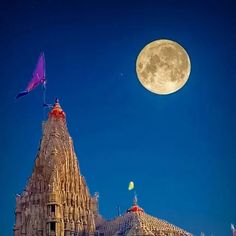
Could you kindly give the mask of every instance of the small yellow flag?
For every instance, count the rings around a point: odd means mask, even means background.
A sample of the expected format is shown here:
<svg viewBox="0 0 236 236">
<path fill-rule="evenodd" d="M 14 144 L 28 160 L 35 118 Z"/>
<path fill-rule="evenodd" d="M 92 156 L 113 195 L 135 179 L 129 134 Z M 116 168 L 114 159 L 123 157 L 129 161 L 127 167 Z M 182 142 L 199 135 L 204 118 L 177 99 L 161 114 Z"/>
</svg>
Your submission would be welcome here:
<svg viewBox="0 0 236 236">
<path fill-rule="evenodd" d="M 134 189 L 134 182 L 132 181 L 130 181 L 128 188 L 129 191 L 133 189 Z"/>
</svg>

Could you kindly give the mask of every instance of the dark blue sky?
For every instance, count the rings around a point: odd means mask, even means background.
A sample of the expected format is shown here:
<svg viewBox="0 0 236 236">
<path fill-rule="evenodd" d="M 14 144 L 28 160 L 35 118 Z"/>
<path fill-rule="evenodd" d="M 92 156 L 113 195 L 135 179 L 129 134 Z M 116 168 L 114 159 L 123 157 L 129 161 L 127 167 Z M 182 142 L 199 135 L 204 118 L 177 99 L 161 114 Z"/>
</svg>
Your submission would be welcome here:
<svg viewBox="0 0 236 236">
<path fill-rule="evenodd" d="M 61 104 L 67 115 L 68 128 L 73 139 L 81 170 L 92 193 L 96 191 L 100 192 L 100 211 L 107 219 L 116 216 L 116 208 L 119 204 L 123 213 L 131 205 L 132 194 L 127 191 L 128 182 L 132 179 L 135 183 L 140 205 L 147 213 L 168 221 L 197 235 L 202 231 L 207 235 L 222 236 L 231 235 L 230 223 L 236 223 L 235 201 L 236 197 L 236 152 L 235 148 L 236 136 L 236 81 L 235 77 L 236 63 L 236 16 L 233 1 L 195 1 L 95 1 L 42 1 L 34 0 L 2 3 L 0 10 L 0 44 L 1 118 L 1 156 L 0 179 L 1 188 L 0 215 L 0 235 L 11 236 L 14 222 L 15 195 L 23 190 L 28 178 L 31 174 L 41 135 L 41 123 L 43 118 L 41 88 L 37 89 L 27 96 L 17 101 L 13 97 L 27 85 L 41 51 L 45 52 L 47 71 L 47 97 L 50 102 L 59 96 Z M 188 51 L 191 61 L 192 69 L 189 81 L 179 92 L 166 96 L 159 96 L 151 93 L 144 89 L 137 79 L 135 71 L 135 60 L 140 50 L 149 42 L 161 38 L 171 39 L 181 44 Z"/>
</svg>

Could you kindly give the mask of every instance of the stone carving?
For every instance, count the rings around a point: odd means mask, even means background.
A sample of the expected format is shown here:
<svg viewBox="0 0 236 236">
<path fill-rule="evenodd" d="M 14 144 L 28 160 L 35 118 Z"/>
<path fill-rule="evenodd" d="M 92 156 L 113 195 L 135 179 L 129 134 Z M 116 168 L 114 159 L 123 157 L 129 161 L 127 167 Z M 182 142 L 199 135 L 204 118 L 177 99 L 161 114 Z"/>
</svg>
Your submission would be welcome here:
<svg viewBox="0 0 236 236">
<path fill-rule="evenodd" d="M 76 155 L 74 151 L 72 139 L 69 135 L 66 124 L 66 116 L 64 112 L 57 101 L 49 115 L 48 121 L 44 123 L 43 134 L 38 153 L 35 162 L 33 172 L 23 193 L 17 196 L 16 201 L 16 222 L 14 228 L 14 236 L 35 236 L 40 235 L 44 236 L 53 235 L 59 236 L 72 235 L 94 235 L 95 228 L 94 215 L 87 212 L 96 212 L 96 207 L 93 203 L 93 210 L 90 204 L 92 199 L 87 186 L 80 173 Z M 83 222 L 83 223 L 78 226 L 77 222 Z"/>
</svg>

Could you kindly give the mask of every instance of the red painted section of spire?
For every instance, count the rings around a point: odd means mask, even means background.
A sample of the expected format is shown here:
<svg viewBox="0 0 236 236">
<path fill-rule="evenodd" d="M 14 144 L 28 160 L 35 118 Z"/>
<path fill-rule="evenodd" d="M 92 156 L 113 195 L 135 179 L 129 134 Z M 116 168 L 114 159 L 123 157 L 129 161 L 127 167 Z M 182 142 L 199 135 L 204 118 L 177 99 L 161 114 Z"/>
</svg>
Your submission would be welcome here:
<svg viewBox="0 0 236 236">
<path fill-rule="evenodd" d="M 131 212 L 144 212 L 144 210 L 140 207 L 138 205 L 134 205 L 126 211 L 128 212 L 126 213 Z"/>
<path fill-rule="evenodd" d="M 56 99 L 55 103 L 52 109 L 49 113 L 49 118 L 60 118 L 65 119 L 66 115 L 64 111 L 62 109 L 59 103 L 59 101 L 60 100 Z"/>
</svg>

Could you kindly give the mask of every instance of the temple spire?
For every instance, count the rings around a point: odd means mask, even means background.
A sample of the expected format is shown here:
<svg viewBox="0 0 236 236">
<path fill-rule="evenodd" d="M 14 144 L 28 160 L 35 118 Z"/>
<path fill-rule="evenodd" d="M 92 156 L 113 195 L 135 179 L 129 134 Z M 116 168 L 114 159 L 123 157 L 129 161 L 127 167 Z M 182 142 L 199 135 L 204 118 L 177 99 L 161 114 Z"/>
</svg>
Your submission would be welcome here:
<svg viewBox="0 0 236 236">
<path fill-rule="evenodd" d="M 43 124 L 43 134 L 35 161 L 33 171 L 26 186 L 25 191 L 17 197 L 16 214 L 16 223 L 14 229 L 14 236 L 48 235 L 53 236 L 64 235 L 68 236 L 75 235 L 84 235 L 89 236 L 94 235 L 95 227 L 94 216 L 98 214 L 97 203 L 90 194 L 85 179 L 80 173 L 78 162 L 74 149 L 73 142 L 68 131 L 66 121 L 66 115 L 59 103 L 57 98 L 48 116 L 48 120 Z"/>
<path fill-rule="evenodd" d="M 56 98 L 55 103 L 52 109 L 49 113 L 49 118 L 60 118 L 64 119 L 66 118 L 66 114 L 65 113 L 62 109 L 60 105 L 59 100 L 60 99 Z"/>
<path fill-rule="evenodd" d="M 134 192 L 133 204 L 132 207 L 127 210 L 127 212 L 144 212 L 144 210 L 140 207 L 139 207 L 137 203 L 138 203 L 138 200 L 136 192 Z"/>
</svg>

